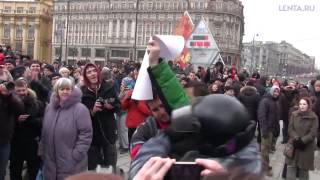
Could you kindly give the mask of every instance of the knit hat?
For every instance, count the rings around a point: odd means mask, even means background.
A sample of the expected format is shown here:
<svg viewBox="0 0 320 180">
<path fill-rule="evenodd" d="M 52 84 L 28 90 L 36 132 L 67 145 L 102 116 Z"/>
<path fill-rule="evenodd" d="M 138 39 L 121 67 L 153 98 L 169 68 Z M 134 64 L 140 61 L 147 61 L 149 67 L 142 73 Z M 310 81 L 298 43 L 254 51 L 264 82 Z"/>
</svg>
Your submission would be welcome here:
<svg viewBox="0 0 320 180">
<path fill-rule="evenodd" d="M 54 67 L 52 65 L 48 64 L 47 63 L 44 67 L 44 68 L 49 70 L 50 72 L 54 72 Z"/>
<path fill-rule="evenodd" d="M 276 90 L 278 90 L 280 94 L 280 88 L 277 86 L 272 86 L 269 92 L 272 96 L 273 94 Z"/>
</svg>

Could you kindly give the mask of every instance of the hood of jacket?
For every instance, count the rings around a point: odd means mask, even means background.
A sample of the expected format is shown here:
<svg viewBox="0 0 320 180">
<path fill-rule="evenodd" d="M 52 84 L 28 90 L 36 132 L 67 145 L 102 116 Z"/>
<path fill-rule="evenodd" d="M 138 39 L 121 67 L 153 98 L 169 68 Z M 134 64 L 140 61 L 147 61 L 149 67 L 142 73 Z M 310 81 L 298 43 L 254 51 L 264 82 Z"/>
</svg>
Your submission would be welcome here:
<svg viewBox="0 0 320 180">
<path fill-rule="evenodd" d="M 240 90 L 240 93 L 244 95 L 245 96 L 252 96 L 257 94 L 257 89 L 255 87 L 251 86 L 244 86 L 246 87 L 242 87 Z"/>
<path fill-rule="evenodd" d="M 53 93 L 50 100 L 50 104 L 56 109 L 60 107 L 64 109 L 66 109 L 77 103 L 80 103 L 81 101 L 82 93 L 80 89 L 76 87 L 75 86 L 71 93 L 69 97 L 64 103 L 64 104 L 60 106 L 60 100 L 57 94 L 55 93 Z"/>
</svg>

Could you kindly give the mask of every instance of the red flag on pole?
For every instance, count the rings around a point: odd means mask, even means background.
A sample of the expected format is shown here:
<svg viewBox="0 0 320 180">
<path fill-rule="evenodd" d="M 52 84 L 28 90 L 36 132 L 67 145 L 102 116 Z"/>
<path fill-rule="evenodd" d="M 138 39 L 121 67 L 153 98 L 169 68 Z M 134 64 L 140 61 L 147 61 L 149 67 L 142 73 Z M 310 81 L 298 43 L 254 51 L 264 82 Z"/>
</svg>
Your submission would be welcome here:
<svg viewBox="0 0 320 180">
<path fill-rule="evenodd" d="M 179 35 L 184 37 L 185 41 L 187 41 L 189 37 L 192 33 L 193 31 L 194 25 L 190 16 L 189 17 L 189 12 L 188 14 L 187 10 L 178 22 L 175 28 L 173 35 Z M 191 58 L 188 48 L 185 47 L 181 54 L 181 56 L 176 59 L 176 61 L 182 68 L 186 67 Z"/>
</svg>

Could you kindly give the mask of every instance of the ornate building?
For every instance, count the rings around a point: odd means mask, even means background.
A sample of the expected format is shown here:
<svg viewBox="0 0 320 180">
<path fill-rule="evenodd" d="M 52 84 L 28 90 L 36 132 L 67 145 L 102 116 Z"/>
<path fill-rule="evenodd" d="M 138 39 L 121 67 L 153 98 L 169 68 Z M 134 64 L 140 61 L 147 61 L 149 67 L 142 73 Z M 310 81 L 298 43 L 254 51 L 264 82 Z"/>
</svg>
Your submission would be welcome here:
<svg viewBox="0 0 320 180">
<path fill-rule="evenodd" d="M 68 61 L 71 65 L 77 60 L 90 60 L 102 65 L 106 60 L 115 61 L 125 59 L 141 60 L 144 54 L 146 44 L 151 36 L 155 34 L 171 34 L 174 29 L 177 22 L 187 9 L 195 24 L 200 20 L 202 15 L 205 18 L 216 40 L 219 47 L 222 52 L 222 56 L 227 64 L 236 63 L 240 61 L 242 39 L 244 32 L 244 25 L 243 8 L 242 3 L 238 0 L 136 0 L 54 0 L 53 37 L 53 54 L 52 59 L 57 59 L 61 57 L 62 61 Z"/>
<path fill-rule="evenodd" d="M 0 45 L 10 45 L 14 50 L 22 52 L 22 54 L 26 54 L 38 60 L 46 60 L 50 61 L 52 56 L 51 53 L 51 47 L 52 17 L 51 12 L 52 4 L 52 0 L 2 0 L 0 3 Z"/>
<path fill-rule="evenodd" d="M 266 75 L 278 76 L 289 75 L 293 75 L 314 72 L 315 64 L 315 58 L 304 53 L 299 50 L 292 45 L 284 41 L 279 43 L 273 42 L 265 42 L 257 41 L 253 44 L 252 42 L 248 43 L 244 43 L 243 54 L 242 53 L 244 65 L 245 68 L 253 70 L 258 69 L 261 74 Z"/>
</svg>

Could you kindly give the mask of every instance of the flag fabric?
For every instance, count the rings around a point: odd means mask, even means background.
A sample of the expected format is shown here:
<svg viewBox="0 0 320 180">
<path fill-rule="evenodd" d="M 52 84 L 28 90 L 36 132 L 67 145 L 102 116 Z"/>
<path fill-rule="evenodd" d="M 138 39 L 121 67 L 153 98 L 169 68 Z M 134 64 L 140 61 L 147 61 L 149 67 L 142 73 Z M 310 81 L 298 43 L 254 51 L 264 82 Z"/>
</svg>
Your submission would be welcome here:
<svg viewBox="0 0 320 180">
<path fill-rule="evenodd" d="M 189 12 L 188 14 L 187 10 L 178 22 L 173 33 L 173 35 L 179 35 L 184 37 L 184 38 L 186 42 L 193 31 L 194 25 L 190 16 L 189 17 Z M 191 58 L 190 53 L 187 47 L 184 47 L 184 48 L 180 56 L 176 59 L 176 63 L 177 63 L 181 66 L 179 67 L 185 68 L 190 60 Z"/>
</svg>

